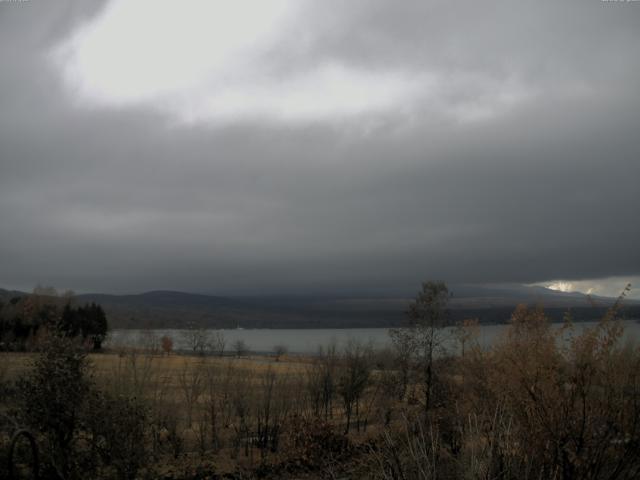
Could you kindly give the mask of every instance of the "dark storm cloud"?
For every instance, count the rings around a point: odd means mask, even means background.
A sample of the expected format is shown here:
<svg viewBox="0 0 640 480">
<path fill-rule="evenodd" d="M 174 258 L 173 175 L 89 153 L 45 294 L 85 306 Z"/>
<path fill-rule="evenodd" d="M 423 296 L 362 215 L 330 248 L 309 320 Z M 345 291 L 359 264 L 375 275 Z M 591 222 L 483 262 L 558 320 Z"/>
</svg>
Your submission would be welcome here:
<svg viewBox="0 0 640 480">
<path fill-rule="evenodd" d="M 425 277 L 460 282 L 535 282 L 559 278 L 580 279 L 640 275 L 638 207 L 640 168 L 640 55 L 640 5 L 597 2 L 492 3 L 356 2 L 336 13 L 315 7 L 307 16 L 316 22 L 311 39 L 272 58 L 271 67 L 284 75 L 328 58 L 376 71 L 391 69 L 437 74 L 440 81 L 436 97 L 417 96 L 409 112 L 362 113 L 354 117 L 283 123 L 261 118 L 177 126 L 148 105 L 113 109 L 77 105 L 49 58 L 51 49 L 79 24 L 99 12 L 102 4 L 33 1 L 0 5 L 0 285 L 27 288 L 39 281 L 82 290 L 133 291 L 162 288 L 216 292 L 412 291 Z"/>
</svg>

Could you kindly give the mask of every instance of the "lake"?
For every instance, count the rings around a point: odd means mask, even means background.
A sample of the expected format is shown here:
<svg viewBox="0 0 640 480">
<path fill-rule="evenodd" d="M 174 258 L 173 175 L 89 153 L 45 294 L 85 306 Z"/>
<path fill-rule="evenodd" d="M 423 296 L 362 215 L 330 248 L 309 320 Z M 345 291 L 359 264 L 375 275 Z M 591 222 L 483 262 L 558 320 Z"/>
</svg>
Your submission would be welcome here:
<svg viewBox="0 0 640 480">
<path fill-rule="evenodd" d="M 212 330 L 212 332 L 222 332 L 226 341 L 226 350 L 231 352 L 233 343 L 242 339 L 252 353 L 272 353 L 275 345 L 285 345 L 290 353 L 303 354 L 315 354 L 319 347 L 334 344 L 340 349 L 351 339 L 364 343 L 370 343 L 376 348 L 383 348 L 390 345 L 389 328 L 355 328 L 353 329 L 234 329 Z M 174 329 L 132 330 L 116 329 L 111 332 L 105 346 L 110 348 L 143 346 L 166 335 L 172 338 L 174 350 L 185 350 L 189 348 L 185 335 L 186 330 Z M 487 348 L 504 333 L 508 325 L 481 325 L 479 329 L 479 342 L 482 347 Z M 637 342 L 640 338 L 640 323 L 635 320 L 627 320 L 622 322 L 625 328 L 623 342 Z M 580 332 L 583 328 L 595 326 L 596 322 L 576 323 L 576 331 Z M 454 342 L 450 343 L 449 349 L 455 349 Z M 559 328 L 562 324 L 553 324 L 554 328 Z"/>
</svg>

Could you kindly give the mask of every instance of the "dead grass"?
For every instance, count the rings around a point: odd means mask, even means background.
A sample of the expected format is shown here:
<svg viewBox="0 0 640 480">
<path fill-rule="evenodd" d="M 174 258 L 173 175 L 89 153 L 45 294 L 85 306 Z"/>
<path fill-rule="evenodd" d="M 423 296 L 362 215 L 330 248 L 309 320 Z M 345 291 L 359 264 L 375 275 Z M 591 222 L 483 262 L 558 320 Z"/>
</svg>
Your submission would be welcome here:
<svg viewBox="0 0 640 480">
<path fill-rule="evenodd" d="M 37 355 L 33 353 L 26 353 L 0 352 L 0 369 L 2 372 L 1 381 L 12 382 L 18 379 L 28 371 L 32 362 Z"/>
<path fill-rule="evenodd" d="M 151 355 L 141 352 L 138 356 L 152 359 L 153 368 L 169 376 L 173 376 L 182 370 L 185 366 L 195 367 L 204 364 L 225 367 L 232 363 L 236 369 L 257 374 L 263 373 L 270 369 L 278 373 L 303 373 L 311 360 L 304 357 L 288 356 L 282 356 L 278 362 L 271 356 L 249 356 L 240 358 L 228 356 L 223 357 L 215 356 L 181 355 L 176 354 L 166 355 Z M 9 382 L 19 378 L 28 371 L 37 353 L 0 352 L 0 363 L 4 375 L 3 379 Z M 115 369 L 127 358 L 128 354 L 113 352 L 103 353 L 94 353 L 87 355 L 90 361 L 97 378 L 110 374 Z"/>
</svg>

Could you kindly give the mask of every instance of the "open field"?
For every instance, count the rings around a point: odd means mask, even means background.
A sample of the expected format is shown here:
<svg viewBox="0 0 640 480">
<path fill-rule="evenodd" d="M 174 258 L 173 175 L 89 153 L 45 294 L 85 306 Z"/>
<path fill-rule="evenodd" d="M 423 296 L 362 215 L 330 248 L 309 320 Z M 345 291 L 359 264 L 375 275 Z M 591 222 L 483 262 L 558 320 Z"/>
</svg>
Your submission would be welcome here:
<svg viewBox="0 0 640 480">
<path fill-rule="evenodd" d="M 238 369 L 259 372 L 272 369 L 280 373 L 303 372 L 313 360 L 309 358 L 300 356 L 284 356 L 277 360 L 272 356 L 262 355 L 238 357 L 228 356 L 223 357 L 173 354 L 169 355 L 153 354 L 147 354 L 143 352 L 137 352 L 135 356 L 144 358 L 145 362 L 152 362 L 155 373 L 163 372 L 170 377 L 175 377 L 177 373 L 185 368 L 194 367 L 205 364 L 206 365 L 222 367 L 232 364 Z M 131 359 L 134 350 L 126 352 L 106 351 L 102 353 L 91 353 L 87 355 L 97 379 L 108 378 L 115 372 L 121 371 L 125 362 Z M 28 370 L 38 354 L 33 352 L 0 352 L 0 363 L 6 376 L 5 380 L 14 380 L 18 378 Z"/>
</svg>

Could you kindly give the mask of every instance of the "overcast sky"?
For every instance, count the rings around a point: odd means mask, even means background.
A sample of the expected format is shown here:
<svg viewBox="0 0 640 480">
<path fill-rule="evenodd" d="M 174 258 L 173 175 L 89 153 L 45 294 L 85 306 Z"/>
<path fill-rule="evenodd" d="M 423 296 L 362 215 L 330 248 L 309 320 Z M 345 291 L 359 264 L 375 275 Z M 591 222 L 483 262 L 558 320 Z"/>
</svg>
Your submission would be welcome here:
<svg viewBox="0 0 640 480">
<path fill-rule="evenodd" d="M 350 292 L 395 294 L 416 291 L 420 281 L 548 283 L 613 294 L 628 280 L 640 287 L 640 2 L 564 1 L 471 1 L 301 0 L 165 1 L 161 0 L 57 1 L 32 0 L 19 2 L 0 1 L 0 287 L 30 289 L 38 282 L 81 291 L 126 292 L 167 289 L 224 294 Z"/>
</svg>

